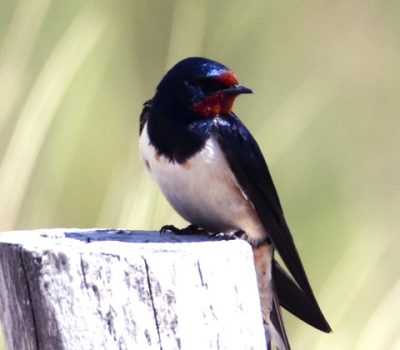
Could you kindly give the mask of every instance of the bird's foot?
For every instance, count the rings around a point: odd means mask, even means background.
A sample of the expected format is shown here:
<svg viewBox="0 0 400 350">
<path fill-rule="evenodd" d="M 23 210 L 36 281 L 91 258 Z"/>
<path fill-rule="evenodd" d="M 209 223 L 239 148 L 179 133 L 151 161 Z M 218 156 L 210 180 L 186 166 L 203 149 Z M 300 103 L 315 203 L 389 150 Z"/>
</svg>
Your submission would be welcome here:
<svg viewBox="0 0 400 350">
<path fill-rule="evenodd" d="M 209 235 L 209 239 L 214 240 L 230 240 L 235 239 L 232 235 L 223 233 L 224 232 L 219 232 L 221 233 L 213 233 Z"/>
<path fill-rule="evenodd" d="M 162 234 L 168 232 L 168 231 L 173 233 L 177 235 L 199 234 L 208 234 L 208 232 L 202 229 L 196 225 L 190 224 L 190 225 L 184 228 L 177 228 L 176 226 L 172 225 L 166 225 L 162 226 L 160 230 L 160 234 Z"/>
<path fill-rule="evenodd" d="M 226 233 L 222 232 L 218 233 L 214 233 L 209 235 L 210 239 L 221 240 L 229 240 L 242 239 L 245 234 L 245 232 L 241 230 L 238 230 L 238 231 L 231 233 Z"/>
<path fill-rule="evenodd" d="M 176 227 L 173 225 L 165 225 L 161 227 L 159 231 L 161 235 L 162 234 L 163 234 L 169 231 L 170 232 L 176 233 L 176 232 L 180 230 L 180 229 Z"/>
<path fill-rule="evenodd" d="M 239 230 L 233 233 L 233 235 L 234 238 L 232 239 L 242 239 L 247 240 L 247 235 L 244 230 Z"/>
</svg>

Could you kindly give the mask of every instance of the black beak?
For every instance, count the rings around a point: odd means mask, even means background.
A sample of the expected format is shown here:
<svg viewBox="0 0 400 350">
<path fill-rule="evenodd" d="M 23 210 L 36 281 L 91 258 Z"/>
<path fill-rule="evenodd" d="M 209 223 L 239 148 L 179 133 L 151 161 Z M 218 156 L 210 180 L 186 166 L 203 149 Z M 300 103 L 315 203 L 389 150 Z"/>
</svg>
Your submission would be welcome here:
<svg viewBox="0 0 400 350">
<path fill-rule="evenodd" d="M 229 88 L 218 91 L 218 93 L 235 94 L 233 95 L 245 94 L 249 94 L 254 92 L 250 89 L 240 84 L 237 84 Z"/>
</svg>

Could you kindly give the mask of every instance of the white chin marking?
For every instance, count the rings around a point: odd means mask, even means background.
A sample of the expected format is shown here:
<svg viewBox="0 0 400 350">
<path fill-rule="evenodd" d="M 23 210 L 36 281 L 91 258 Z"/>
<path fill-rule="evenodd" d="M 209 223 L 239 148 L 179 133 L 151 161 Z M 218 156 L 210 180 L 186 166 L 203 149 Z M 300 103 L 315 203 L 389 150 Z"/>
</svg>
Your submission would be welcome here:
<svg viewBox="0 0 400 350">
<path fill-rule="evenodd" d="M 252 205 L 240 188 L 216 140 L 212 138 L 207 140 L 203 149 L 183 163 L 172 162 L 157 153 L 156 149 L 150 144 L 146 124 L 143 129 L 139 141 L 140 155 L 150 173 L 173 208 L 186 220 L 212 232 L 230 234 L 240 230 L 245 232 L 249 241 L 257 242 L 265 236 L 265 231 Z"/>
</svg>

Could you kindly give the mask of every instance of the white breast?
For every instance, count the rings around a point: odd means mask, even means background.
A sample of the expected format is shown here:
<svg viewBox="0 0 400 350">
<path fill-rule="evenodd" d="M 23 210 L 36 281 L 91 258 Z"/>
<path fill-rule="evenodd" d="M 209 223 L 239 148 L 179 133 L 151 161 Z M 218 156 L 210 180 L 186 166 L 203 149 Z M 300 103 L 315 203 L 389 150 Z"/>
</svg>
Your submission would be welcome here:
<svg viewBox="0 0 400 350">
<path fill-rule="evenodd" d="M 178 213 L 189 222 L 214 232 L 223 232 L 228 234 L 240 230 L 245 231 L 250 240 L 256 240 L 262 236 L 264 230 L 253 207 L 244 195 L 228 165 L 220 147 L 214 137 L 208 140 L 202 150 L 182 164 L 172 162 L 163 156 L 159 155 L 154 147 L 150 143 L 146 124 L 141 134 L 139 143 L 141 157 L 166 198 Z"/>
</svg>

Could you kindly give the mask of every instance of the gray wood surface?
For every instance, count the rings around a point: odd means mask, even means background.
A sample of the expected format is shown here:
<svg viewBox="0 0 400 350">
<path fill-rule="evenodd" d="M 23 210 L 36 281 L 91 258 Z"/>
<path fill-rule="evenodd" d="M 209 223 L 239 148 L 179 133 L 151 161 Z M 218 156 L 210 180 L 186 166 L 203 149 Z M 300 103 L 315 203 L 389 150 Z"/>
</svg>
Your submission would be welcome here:
<svg viewBox="0 0 400 350">
<path fill-rule="evenodd" d="M 251 247 L 245 241 L 217 241 L 201 235 L 178 236 L 168 233 L 161 235 L 157 232 L 141 231 L 105 230 L 53 229 L 49 230 L 17 231 L 0 233 L 0 319 L 3 326 L 7 350 L 41 349 L 144 349 L 241 349 L 266 349 Z"/>
</svg>

